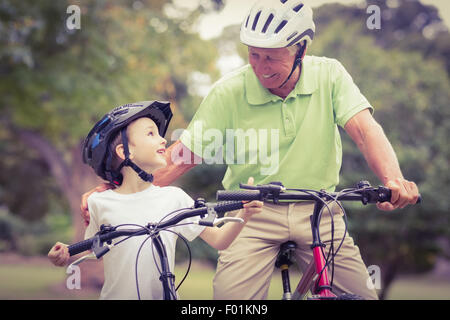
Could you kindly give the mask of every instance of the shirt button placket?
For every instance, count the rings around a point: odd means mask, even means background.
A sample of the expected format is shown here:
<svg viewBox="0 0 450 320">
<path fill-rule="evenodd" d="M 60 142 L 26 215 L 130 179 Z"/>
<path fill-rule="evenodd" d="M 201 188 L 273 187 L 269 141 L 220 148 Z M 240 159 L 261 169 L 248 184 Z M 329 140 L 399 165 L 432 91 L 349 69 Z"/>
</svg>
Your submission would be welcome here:
<svg viewBox="0 0 450 320">
<path fill-rule="evenodd" d="M 285 133 L 286 136 L 290 136 L 294 135 L 293 119 L 292 121 L 291 116 L 291 115 L 287 107 L 287 105 L 284 101 L 282 104 L 282 112 L 284 125 Z"/>
</svg>

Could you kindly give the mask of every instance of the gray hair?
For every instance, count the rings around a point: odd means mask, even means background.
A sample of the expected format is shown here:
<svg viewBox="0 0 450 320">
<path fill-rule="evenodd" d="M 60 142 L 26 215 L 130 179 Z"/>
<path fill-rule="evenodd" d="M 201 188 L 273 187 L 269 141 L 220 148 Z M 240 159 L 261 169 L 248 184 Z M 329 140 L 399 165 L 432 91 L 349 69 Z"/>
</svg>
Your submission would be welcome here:
<svg viewBox="0 0 450 320">
<path fill-rule="evenodd" d="M 286 47 L 288 50 L 291 56 L 297 55 L 296 54 L 298 51 L 304 44 L 296 43 L 298 44 Z M 305 42 L 304 40 L 303 42 Z"/>
</svg>

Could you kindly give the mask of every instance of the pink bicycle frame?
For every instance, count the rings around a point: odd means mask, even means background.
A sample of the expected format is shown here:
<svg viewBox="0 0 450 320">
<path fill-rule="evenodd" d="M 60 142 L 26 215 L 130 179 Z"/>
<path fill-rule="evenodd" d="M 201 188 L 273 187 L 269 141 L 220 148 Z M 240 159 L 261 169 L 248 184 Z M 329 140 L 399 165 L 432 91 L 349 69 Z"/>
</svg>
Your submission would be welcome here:
<svg viewBox="0 0 450 320">
<path fill-rule="evenodd" d="M 318 278 L 316 287 L 319 288 L 319 292 L 317 294 L 321 297 L 329 298 L 336 297 L 329 289 L 330 285 L 327 268 L 325 266 L 325 260 L 322 253 L 321 246 L 316 246 L 318 247 L 313 248 L 313 254 L 315 266 L 315 271 L 319 278 Z"/>
<path fill-rule="evenodd" d="M 330 282 L 328 276 L 328 272 L 327 268 L 324 268 L 326 263 L 320 246 L 316 246 L 318 247 L 313 248 L 313 258 L 305 271 L 292 296 L 292 300 L 300 300 L 304 298 L 311 289 L 313 295 L 312 299 L 332 299 L 337 296 L 331 292 L 330 287 Z"/>
<path fill-rule="evenodd" d="M 311 217 L 311 224 L 313 240 L 312 250 L 313 252 L 313 258 L 304 273 L 296 289 L 293 294 L 293 299 L 302 299 L 310 289 L 313 293 L 313 299 L 329 299 L 336 298 L 336 295 L 332 293 L 325 260 L 322 249 L 323 245 L 319 240 L 319 231 L 320 213 L 323 207 L 322 202 L 316 202 L 313 215 Z"/>
</svg>

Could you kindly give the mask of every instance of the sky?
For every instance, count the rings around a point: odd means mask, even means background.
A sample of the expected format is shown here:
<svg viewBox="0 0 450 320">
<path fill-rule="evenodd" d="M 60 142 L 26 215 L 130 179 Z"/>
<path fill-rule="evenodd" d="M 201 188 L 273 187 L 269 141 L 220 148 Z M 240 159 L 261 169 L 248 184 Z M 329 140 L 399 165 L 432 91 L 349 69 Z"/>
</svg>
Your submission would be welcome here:
<svg viewBox="0 0 450 320">
<path fill-rule="evenodd" d="M 240 0 L 224 0 L 225 4 L 224 8 L 219 12 L 206 15 L 199 21 L 198 30 L 202 38 L 209 39 L 220 36 L 221 33 L 224 27 L 234 24 L 240 24 L 247 12 L 255 1 L 256 0 L 250 0 L 246 1 Z M 420 0 L 424 4 L 431 4 L 437 7 L 440 15 L 449 29 L 450 29 L 450 0 Z M 314 8 L 315 7 L 328 3 L 334 3 L 336 2 L 347 5 L 358 4 L 364 5 L 361 0 L 304 0 L 304 2 Z M 394 3 L 398 0 L 388 0 Z"/>
</svg>

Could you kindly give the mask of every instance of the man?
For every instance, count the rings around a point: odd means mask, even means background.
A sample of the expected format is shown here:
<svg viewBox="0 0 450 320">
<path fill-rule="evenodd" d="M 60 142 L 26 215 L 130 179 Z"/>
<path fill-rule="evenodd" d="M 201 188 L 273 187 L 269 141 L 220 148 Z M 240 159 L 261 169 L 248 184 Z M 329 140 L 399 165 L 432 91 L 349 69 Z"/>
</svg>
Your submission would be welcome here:
<svg viewBox="0 0 450 320">
<path fill-rule="evenodd" d="M 391 202 L 376 205 L 382 210 L 393 210 L 417 202 L 418 189 L 415 183 L 404 179 L 395 154 L 381 127 L 372 116 L 373 109 L 341 64 L 333 59 L 305 56 L 306 50 L 313 40 L 315 29 L 311 9 L 297 0 L 262 0 L 256 2 L 241 26 L 241 41 L 248 46 L 250 64 L 226 76 L 215 84 L 200 106 L 186 131 L 168 150 L 168 166 L 155 173 L 155 184 L 168 185 L 207 156 L 203 150 L 209 145 L 211 137 L 201 133 L 214 129 L 224 136 L 231 131 L 257 132 L 258 146 L 251 142 L 237 147 L 226 138 L 223 144 L 228 168 L 222 183 L 226 189 L 235 189 L 252 176 L 256 185 L 280 180 L 286 187 L 334 190 L 339 180 L 342 152 L 338 126 L 343 127 L 360 149 L 372 171 L 377 175 L 384 185 L 392 189 Z M 303 268 L 311 258 L 311 236 L 309 218 L 312 212 L 312 203 L 306 202 L 279 206 L 267 204 L 257 218 L 253 219 L 227 250 L 221 251 L 214 281 L 214 299 L 266 299 L 279 244 L 289 240 L 297 242 L 296 259 Z M 366 285 L 369 276 L 358 249 L 348 234 L 335 260 L 334 293 L 348 292 L 360 295 L 367 299 L 377 299 L 376 292 Z M 339 207 L 334 206 L 334 238 L 340 240 L 345 230 Z M 331 240 L 331 215 L 324 214 L 321 224 L 321 239 L 326 242 Z M 255 148 L 270 150 L 270 158 L 276 159 L 275 166 L 268 169 L 263 167 L 261 155 Z M 87 217 L 85 206 L 81 206 Z"/>
</svg>

